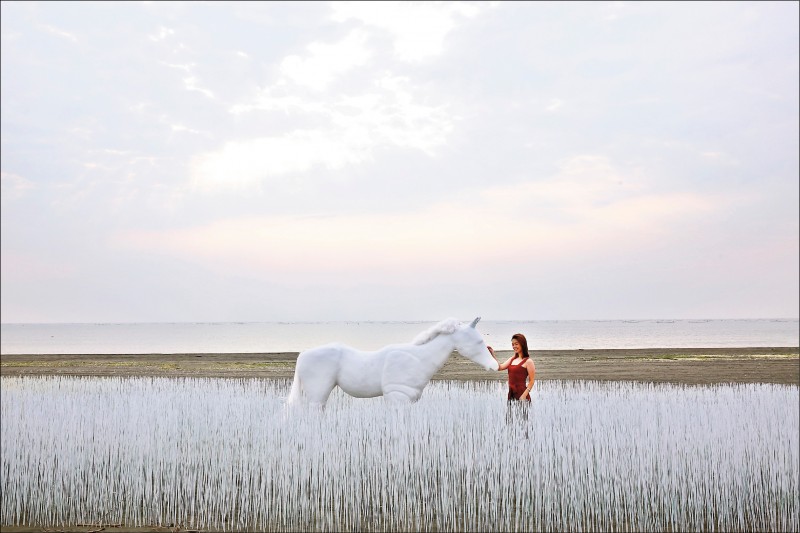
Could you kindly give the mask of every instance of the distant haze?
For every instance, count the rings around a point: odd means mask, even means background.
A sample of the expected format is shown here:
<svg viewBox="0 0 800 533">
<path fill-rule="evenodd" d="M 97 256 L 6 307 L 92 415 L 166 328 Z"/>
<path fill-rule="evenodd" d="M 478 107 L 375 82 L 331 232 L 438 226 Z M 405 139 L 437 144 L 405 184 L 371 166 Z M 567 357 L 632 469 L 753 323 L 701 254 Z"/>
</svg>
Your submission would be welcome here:
<svg viewBox="0 0 800 533">
<path fill-rule="evenodd" d="M 448 317 L 516 320 L 798 317 L 799 297 L 798 2 L 609 3 L 483 2 L 186 2 L 2 2 L 2 322 L 436 320 Z"/>
</svg>

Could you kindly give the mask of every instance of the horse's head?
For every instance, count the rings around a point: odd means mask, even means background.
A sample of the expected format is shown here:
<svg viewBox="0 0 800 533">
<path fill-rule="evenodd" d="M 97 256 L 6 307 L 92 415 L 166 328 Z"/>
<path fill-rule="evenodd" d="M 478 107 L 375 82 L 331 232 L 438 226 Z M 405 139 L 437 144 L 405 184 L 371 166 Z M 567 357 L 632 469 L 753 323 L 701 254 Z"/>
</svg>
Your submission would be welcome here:
<svg viewBox="0 0 800 533">
<path fill-rule="evenodd" d="M 476 328 L 477 322 L 481 319 L 478 317 L 470 325 L 462 325 L 454 332 L 453 337 L 455 348 L 458 353 L 483 367 L 488 370 L 498 370 L 498 363 L 489 351 L 481 335 Z"/>
</svg>

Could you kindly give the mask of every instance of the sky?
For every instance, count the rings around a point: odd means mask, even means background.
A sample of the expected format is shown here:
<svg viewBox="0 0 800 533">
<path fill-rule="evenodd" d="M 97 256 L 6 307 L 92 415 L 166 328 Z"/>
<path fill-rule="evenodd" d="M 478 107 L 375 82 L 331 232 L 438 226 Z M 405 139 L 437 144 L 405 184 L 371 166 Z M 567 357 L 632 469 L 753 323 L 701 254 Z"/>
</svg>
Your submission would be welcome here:
<svg viewBox="0 0 800 533">
<path fill-rule="evenodd" d="M 2 2 L 2 138 L 1 305 L 2 323 L 73 322 L 387 321 L 482 317 L 487 320 L 797 318 L 799 305 L 799 15 L 797 2 L 423 2 Z"/>
</svg>

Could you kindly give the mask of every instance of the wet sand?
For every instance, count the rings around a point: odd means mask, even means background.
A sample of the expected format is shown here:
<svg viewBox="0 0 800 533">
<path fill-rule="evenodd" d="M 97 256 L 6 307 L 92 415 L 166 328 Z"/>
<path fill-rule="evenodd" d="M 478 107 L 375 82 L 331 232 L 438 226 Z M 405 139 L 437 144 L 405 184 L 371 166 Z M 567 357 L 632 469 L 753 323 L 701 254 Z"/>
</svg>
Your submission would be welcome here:
<svg viewBox="0 0 800 533">
<path fill-rule="evenodd" d="M 536 380 L 563 380 L 634 381 L 688 384 L 751 383 L 768 383 L 800 385 L 800 355 L 797 347 L 774 347 L 770 348 L 723 348 L 547 350 L 531 351 L 537 370 Z M 286 379 L 293 377 L 297 352 L 281 353 L 81 355 L 0 355 L 0 376 L 43 375 L 99 376 L 129 377 L 133 376 Z M 507 372 L 488 372 L 455 353 L 433 379 L 439 380 L 507 380 Z M 501 362 L 510 356 L 511 352 L 499 351 L 495 353 Z"/>
</svg>

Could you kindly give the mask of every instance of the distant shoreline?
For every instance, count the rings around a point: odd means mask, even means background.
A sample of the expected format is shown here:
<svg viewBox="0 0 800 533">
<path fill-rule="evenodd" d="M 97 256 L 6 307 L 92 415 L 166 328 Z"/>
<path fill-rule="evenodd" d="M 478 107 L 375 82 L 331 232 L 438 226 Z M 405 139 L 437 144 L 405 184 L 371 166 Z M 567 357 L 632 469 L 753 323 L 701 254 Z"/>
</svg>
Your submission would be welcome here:
<svg viewBox="0 0 800 533">
<path fill-rule="evenodd" d="M 800 355 L 798 347 L 754 347 L 750 348 L 683 348 L 548 350 L 530 351 L 537 368 L 537 380 L 579 380 L 660 382 L 686 384 L 751 383 L 767 383 L 800 385 Z M 33 376 L 64 375 L 68 376 L 240 378 L 289 379 L 293 377 L 295 363 L 298 352 L 274 353 L 122 354 L 8 354 L 0 355 L 0 376 Z M 507 373 L 486 371 L 455 353 L 432 379 L 439 380 L 507 380 Z M 501 362 L 513 354 L 509 351 L 496 351 L 497 357 Z"/>
</svg>

